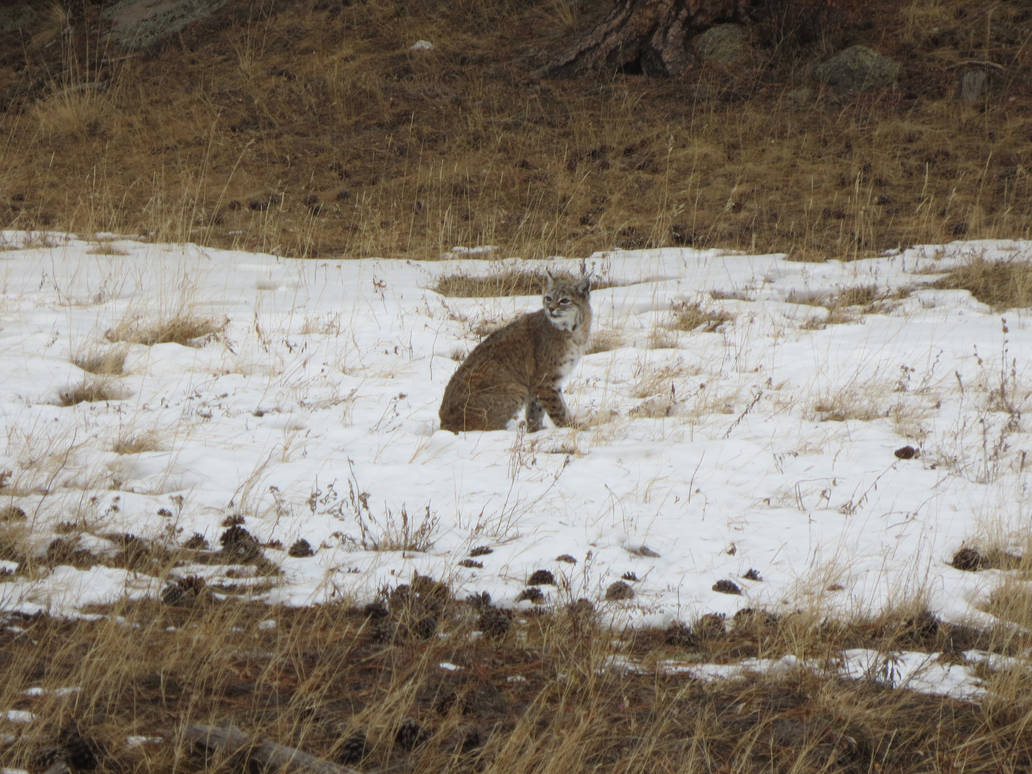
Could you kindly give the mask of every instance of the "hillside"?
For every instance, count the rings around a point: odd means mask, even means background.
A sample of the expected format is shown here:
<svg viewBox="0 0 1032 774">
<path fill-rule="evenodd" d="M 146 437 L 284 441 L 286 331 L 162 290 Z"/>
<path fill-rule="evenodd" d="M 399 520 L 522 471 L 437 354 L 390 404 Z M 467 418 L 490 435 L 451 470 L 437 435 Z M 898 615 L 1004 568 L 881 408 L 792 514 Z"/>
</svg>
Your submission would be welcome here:
<svg viewBox="0 0 1032 774">
<path fill-rule="evenodd" d="M 541 77 L 539 69 L 604 16 L 605 5 L 567 0 L 463 2 L 231 2 L 140 49 L 126 49 L 111 38 L 112 19 L 102 3 L 8 4 L 0 21 L 0 94 L 8 108 L 0 117 L 0 226 L 83 232 L 111 231 L 304 256 L 434 257 L 456 244 L 497 244 L 505 255 L 585 255 L 596 249 L 685 246 L 781 251 L 803 259 L 864 256 L 908 244 L 966 238 L 1029 236 L 1032 195 L 1027 158 L 1032 157 L 1032 53 L 1029 6 L 1016 0 L 987 4 L 949 0 L 861 3 L 850 0 L 775 0 L 749 29 L 749 54 L 731 65 L 701 63 L 680 79 L 597 73 L 561 78 Z M 901 65 L 895 85 L 842 98 L 814 78 L 814 67 L 854 43 L 868 45 Z M 972 68 L 987 75 L 986 88 L 969 101 L 958 97 L 958 82 Z"/>
</svg>

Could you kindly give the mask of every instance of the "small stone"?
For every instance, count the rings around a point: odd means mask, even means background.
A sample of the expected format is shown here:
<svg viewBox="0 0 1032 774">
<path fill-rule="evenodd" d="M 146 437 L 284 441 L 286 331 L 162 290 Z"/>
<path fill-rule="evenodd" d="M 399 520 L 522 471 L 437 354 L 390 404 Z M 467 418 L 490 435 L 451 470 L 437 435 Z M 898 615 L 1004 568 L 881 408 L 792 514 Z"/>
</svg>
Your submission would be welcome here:
<svg viewBox="0 0 1032 774">
<path fill-rule="evenodd" d="M 416 721 L 410 718 L 406 718 L 401 723 L 395 735 L 395 742 L 401 749 L 410 750 L 423 743 L 432 735 Z"/>
<path fill-rule="evenodd" d="M 184 547 L 190 550 L 207 550 L 209 547 L 208 541 L 199 533 L 195 533 L 184 543 Z"/>
<path fill-rule="evenodd" d="M 957 569 L 965 571 L 977 571 L 982 569 L 987 566 L 987 561 L 985 557 L 976 550 L 969 547 L 963 547 L 954 554 L 952 562 L 952 566 Z"/>
<path fill-rule="evenodd" d="M 526 585 L 530 586 L 547 585 L 556 585 L 555 579 L 553 575 L 549 570 L 539 569 L 532 573 L 527 581 Z"/>
<path fill-rule="evenodd" d="M 740 587 L 732 581 L 727 579 L 720 579 L 712 587 L 713 591 L 726 594 L 739 595 L 743 594 Z"/>
<path fill-rule="evenodd" d="M 489 605 L 483 609 L 479 618 L 478 625 L 479 629 L 489 638 L 499 638 L 505 635 L 511 625 L 511 620 L 504 612 L 496 607 Z"/>
<path fill-rule="evenodd" d="M 722 614 L 710 613 L 702 616 L 697 620 L 694 627 L 694 631 L 697 636 L 701 638 L 718 638 L 726 635 L 726 622 L 725 618 Z"/>
<path fill-rule="evenodd" d="M 689 648 L 693 648 L 698 646 L 698 638 L 691 628 L 680 622 L 674 622 L 664 631 L 664 642 L 669 645 L 678 647 Z"/>
<path fill-rule="evenodd" d="M 632 599 L 634 596 L 634 592 L 630 585 L 624 581 L 616 581 L 607 588 L 605 594 L 605 600 L 610 601 L 619 601 Z"/>
<path fill-rule="evenodd" d="M 898 459 L 905 460 L 913 459 L 919 456 L 919 450 L 912 446 L 906 445 L 895 450 L 894 454 Z"/>
<path fill-rule="evenodd" d="M 518 602 L 526 600 L 536 604 L 544 603 L 545 597 L 543 592 L 535 586 L 531 586 L 526 588 L 517 596 L 515 601 Z"/>
<path fill-rule="evenodd" d="M 224 554 L 233 561 L 240 562 L 252 562 L 262 556 L 261 546 L 255 538 L 245 529 L 239 526 L 231 526 L 220 535 L 220 542 Z"/>
<path fill-rule="evenodd" d="M 656 558 L 660 557 L 660 554 L 644 544 L 638 547 L 627 549 L 633 554 L 648 558 Z"/>
<path fill-rule="evenodd" d="M 25 521 L 27 517 L 25 512 L 22 508 L 12 505 L 0 507 L 0 522 L 19 521 Z"/>
<path fill-rule="evenodd" d="M 337 762 L 343 764 L 357 764 L 361 763 L 366 754 L 368 744 L 365 736 L 361 733 L 355 733 L 346 739 L 341 745 L 337 752 L 336 757 Z"/>
</svg>

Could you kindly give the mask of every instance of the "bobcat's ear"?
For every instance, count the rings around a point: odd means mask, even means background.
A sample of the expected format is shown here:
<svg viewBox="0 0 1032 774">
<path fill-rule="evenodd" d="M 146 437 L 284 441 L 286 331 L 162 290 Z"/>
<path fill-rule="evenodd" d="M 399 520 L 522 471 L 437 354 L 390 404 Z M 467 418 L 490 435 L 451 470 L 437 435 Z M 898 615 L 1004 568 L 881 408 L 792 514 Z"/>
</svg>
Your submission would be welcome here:
<svg viewBox="0 0 1032 774">
<path fill-rule="evenodd" d="M 545 270 L 547 280 L 546 281 L 546 285 L 545 287 L 546 291 L 552 288 L 555 282 L 555 277 L 552 273 L 550 269 Z"/>
<path fill-rule="evenodd" d="M 578 284 L 577 284 L 576 288 L 578 292 L 585 296 L 589 294 L 591 285 L 591 281 L 589 276 L 584 276 Z"/>
</svg>

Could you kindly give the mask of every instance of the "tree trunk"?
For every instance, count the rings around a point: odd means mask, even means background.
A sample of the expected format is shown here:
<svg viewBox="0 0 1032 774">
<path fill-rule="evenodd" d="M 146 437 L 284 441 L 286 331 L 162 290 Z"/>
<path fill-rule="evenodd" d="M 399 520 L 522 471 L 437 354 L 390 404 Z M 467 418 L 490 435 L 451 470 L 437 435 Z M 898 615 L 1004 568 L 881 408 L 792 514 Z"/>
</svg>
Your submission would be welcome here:
<svg viewBox="0 0 1032 774">
<path fill-rule="evenodd" d="M 595 28 L 544 69 L 543 74 L 562 75 L 588 71 L 617 71 L 627 73 L 651 75 L 681 75 L 689 69 L 692 59 L 687 45 L 691 36 L 719 22 L 738 22 L 750 20 L 750 12 L 762 0 L 621 0 L 612 12 Z"/>
</svg>

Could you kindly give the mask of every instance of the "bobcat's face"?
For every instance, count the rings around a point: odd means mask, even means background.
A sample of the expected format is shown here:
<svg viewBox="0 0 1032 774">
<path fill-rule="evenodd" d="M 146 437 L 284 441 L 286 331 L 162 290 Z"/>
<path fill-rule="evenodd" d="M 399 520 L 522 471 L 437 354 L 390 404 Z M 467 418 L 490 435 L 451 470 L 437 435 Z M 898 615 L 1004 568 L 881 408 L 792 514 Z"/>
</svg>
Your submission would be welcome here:
<svg viewBox="0 0 1032 774">
<path fill-rule="evenodd" d="M 556 281 L 551 279 L 542 297 L 543 306 L 550 321 L 557 329 L 564 331 L 573 331 L 579 324 L 583 315 L 583 309 L 588 303 L 589 284 L 587 278 L 577 283 Z"/>
</svg>

